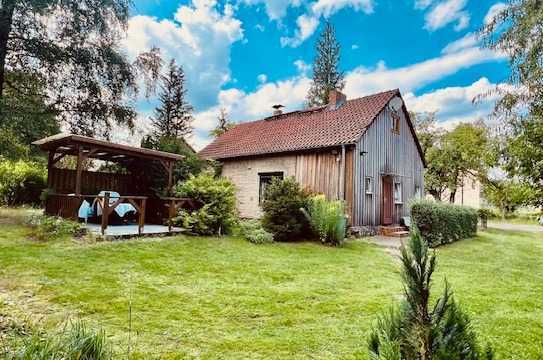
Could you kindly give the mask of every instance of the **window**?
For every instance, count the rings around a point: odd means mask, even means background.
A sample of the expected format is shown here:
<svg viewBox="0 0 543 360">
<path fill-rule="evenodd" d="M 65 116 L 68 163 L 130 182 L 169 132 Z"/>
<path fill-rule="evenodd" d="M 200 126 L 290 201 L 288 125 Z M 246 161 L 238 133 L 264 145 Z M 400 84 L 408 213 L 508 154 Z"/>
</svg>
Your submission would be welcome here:
<svg viewBox="0 0 543 360">
<path fill-rule="evenodd" d="M 392 127 L 391 129 L 393 133 L 399 134 L 400 132 L 400 117 L 397 113 L 393 112 L 392 115 Z"/>
<path fill-rule="evenodd" d="M 365 177 L 365 193 L 370 195 L 373 194 L 373 184 L 372 177 Z"/>
<path fill-rule="evenodd" d="M 402 204 L 402 183 L 398 181 L 395 181 L 394 184 L 394 202 L 397 204 Z"/>
<path fill-rule="evenodd" d="M 259 204 L 260 202 L 261 204 L 264 199 L 265 192 L 267 187 L 272 181 L 273 178 L 278 178 L 282 180 L 283 178 L 283 172 L 270 172 L 268 173 L 259 173 Z"/>
</svg>

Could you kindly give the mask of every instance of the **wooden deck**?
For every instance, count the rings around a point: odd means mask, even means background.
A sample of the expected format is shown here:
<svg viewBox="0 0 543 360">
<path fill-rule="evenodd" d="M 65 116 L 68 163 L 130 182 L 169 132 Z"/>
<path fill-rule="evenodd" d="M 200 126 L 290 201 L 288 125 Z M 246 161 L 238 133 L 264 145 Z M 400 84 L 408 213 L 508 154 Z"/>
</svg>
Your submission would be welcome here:
<svg viewBox="0 0 543 360">
<path fill-rule="evenodd" d="M 104 236 L 107 238 L 125 238 L 143 236 L 172 236 L 181 233 L 184 229 L 177 227 L 172 227 L 170 231 L 168 226 L 151 224 L 145 224 L 142 230 L 142 234 L 139 236 L 137 224 L 123 225 L 109 225 L 105 230 L 105 234 L 101 235 L 101 224 L 87 223 L 86 226 L 89 232 L 97 235 Z"/>
</svg>

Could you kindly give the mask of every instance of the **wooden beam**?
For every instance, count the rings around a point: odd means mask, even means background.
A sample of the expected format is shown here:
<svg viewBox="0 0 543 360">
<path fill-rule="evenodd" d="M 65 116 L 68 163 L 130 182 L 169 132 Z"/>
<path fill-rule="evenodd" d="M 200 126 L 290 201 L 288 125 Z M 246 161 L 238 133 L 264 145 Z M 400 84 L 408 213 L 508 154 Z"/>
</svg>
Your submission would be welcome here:
<svg viewBox="0 0 543 360">
<path fill-rule="evenodd" d="M 339 199 L 341 200 L 345 200 L 345 178 L 346 158 L 346 154 L 345 145 L 342 145 L 341 150 L 340 174 L 339 179 Z"/>
<path fill-rule="evenodd" d="M 47 184 L 48 188 L 52 188 L 52 176 L 54 164 L 54 159 L 55 151 L 53 150 L 48 152 L 48 171 Z"/>
<path fill-rule="evenodd" d="M 105 232 L 108 226 L 109 209 L 109 205 L 110 193 L 106 192 L 103 200 L 102 207 L 101 231 L 102 235 L 105 235 Z"/>
<path fill-rule="evenodd" d="M 82 170 L 84 158 L 81 148 L 78 148 L 77 158 L 76 169 L 76 177 L 75 194 L 77 195 L 81 195 L 81 184 Z"/>
</svg>

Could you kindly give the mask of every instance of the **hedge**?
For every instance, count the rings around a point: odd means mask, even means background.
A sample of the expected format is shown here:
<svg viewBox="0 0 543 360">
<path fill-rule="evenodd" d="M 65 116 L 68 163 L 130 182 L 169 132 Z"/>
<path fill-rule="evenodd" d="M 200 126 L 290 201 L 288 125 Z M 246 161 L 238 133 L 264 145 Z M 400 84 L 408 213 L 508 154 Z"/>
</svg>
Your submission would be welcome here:
<svg viewBox="0 0 543 360">
<path fill-rule="evenodd" d="M 421 234 L 428 244 L 433 247 L 475 236 L 477 231 L 478 213 L 476 209 L 463 206 L 448 204 L 427 200 L 420 200 L 415 202 L 411 206 L 411 214 L 413 223 L 417 226 Z"/>
<path fill-rule="evenodd" d="M 40 196 L 47 185 L 47 172 L 46 168 L 43 164 L 35 162 L 20 160 L 16 161 L 4 160 L 0 159 L 0 205 L 14 205 L 29 204 L 36 205 L 40 204 Z"/>
</svg>

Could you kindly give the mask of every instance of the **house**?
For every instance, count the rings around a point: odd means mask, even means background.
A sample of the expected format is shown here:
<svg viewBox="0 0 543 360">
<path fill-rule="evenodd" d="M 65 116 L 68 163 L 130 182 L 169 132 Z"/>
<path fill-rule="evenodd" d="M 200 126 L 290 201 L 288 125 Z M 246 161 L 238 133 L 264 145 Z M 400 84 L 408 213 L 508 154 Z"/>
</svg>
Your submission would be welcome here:
<svg viewBox="0 0 543 360">
<path fill-rule="evenodd" d="M 472 207 L 477 209 L 487 206 L 483 196 L 483 187 L 480 181 L 475 177 L 471 175 L 467 175 L 462 178 L 460 183 L 456 191 L 454 204 Z M 443 202 L 448 202 L 450 197 L 450 192 L 446 190 L 443 194 L 441 198 Z"/>
<path fill-rule="evenodd" d="M 326 106 L 284 113 L 276 106 L 273 115 L 257 121 L 241 123 L 215 140 L 200 152 L 200 156 L 222 162 L 222 175 L 232 180 L 236 184 L 239 210 L 242 217 L 257 218 L 262 215 L 260 207 L 266 185 L 275 177 L 293 176 L 301 185 L 330 199 L 344 199 L 351 226 L 357 227 L 399 224 L 401 217 L 409 215 L 409 199 L 423 196 L 423 175 L 425 164 L 420 145 L 400 93 L 398 89 L 350 100 L 339 91 L 331 91 L 329 102 Z"/>
</svg>

